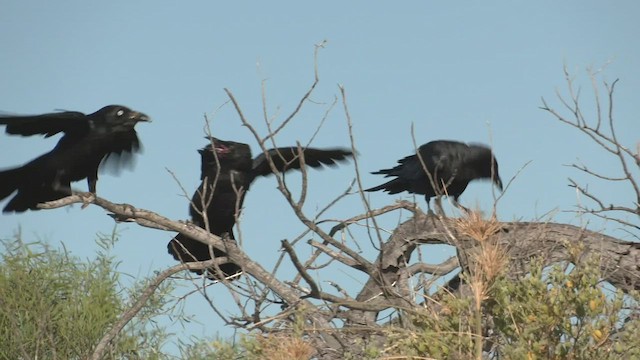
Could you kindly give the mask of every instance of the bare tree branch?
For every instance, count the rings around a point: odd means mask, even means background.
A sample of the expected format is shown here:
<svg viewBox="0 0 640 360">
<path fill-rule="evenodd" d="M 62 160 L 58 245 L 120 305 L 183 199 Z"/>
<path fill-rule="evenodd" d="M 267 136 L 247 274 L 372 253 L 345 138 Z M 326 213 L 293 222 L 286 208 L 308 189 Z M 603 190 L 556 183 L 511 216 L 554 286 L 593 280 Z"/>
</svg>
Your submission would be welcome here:
<svg viewBox="0 0 640 360">
<path fill-rule="evenodd" d="M 629 148 L 622 145 L 617 136 L 614 124 L 614 92 L 618 79 L 610 84 L 604 80 L 602 83 L 607 92 L 607 103 L 603 106 L 599 91 L 597 76 L 598 72 L 590 71 L 589 76 L 595 97 L 596 113 L 596 118 L 593 125 L 586 119 L 581 109 L 579 94 L 575 92 L 572 78 L 565 65 L 564 71 L 569 95 L 571 99 L 570 104 L 558 92 L 557 97 L 571 114 L 568 118 L 550 106 L 543 97 L 542 102 L 542 109 L 553 115 L 559 121 L 573 127 L 586 135 L 604 150 L 614 156 L 619 163 L 622 175 L 618 176 L 605 175 L 594 171 L 582 164 L 572 164 L 571 166 L 588 175 L 602 180 L 614 182 L 623 182 L 629 184 L 634 193 L 633 206 L 605 205 L 605 201 L 601 200 L 601 196 L 589 192 L 586 186 L 579 185 L 576 181 L 570 179 L 571 185 L 596 204 L 598 208 L 590 208 L 580 205 L 580 211 L 611 220 L 640 229 L 639 225 L 605 214 L 612 212 L 630 213 L 640 217 L 640 187 L 629 163 L 629 157 L 637 166 L 640 170 L 639 152 L 635 153 Z M 608 134 L 604 132 L 603 125 L 605 115 L 608 128 Z M 606 108 L 606 115 L 603 114 L 602 108 Z"/>
</svg>

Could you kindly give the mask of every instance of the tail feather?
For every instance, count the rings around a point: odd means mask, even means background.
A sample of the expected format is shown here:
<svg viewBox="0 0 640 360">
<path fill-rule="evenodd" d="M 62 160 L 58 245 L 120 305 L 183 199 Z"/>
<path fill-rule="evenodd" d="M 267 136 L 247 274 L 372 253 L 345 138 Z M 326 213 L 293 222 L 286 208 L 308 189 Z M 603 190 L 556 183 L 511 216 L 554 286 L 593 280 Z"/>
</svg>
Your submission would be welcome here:
<svg viewBox="0 0 640 360">
<path fill-rule="evenodd" d="M 45 202 L 56 200 L 70 195 L 70 184 L 66 184 L 59 186 L 59 188 L 54 189 L 53 185 L 44 181 L 41 183 L 37 183 L 37 175 L 31 174 L 26 167 L 20 167 L 0 172 L 0 200 L 5 199 L 15 192 L 18 191 L 3 209 L 3 213 L 14 212 L 23 212 L 29 210 L 38 210 L 37 204 Z"/>
<path fill-rule="evenodd" d="M 396 169 L 394 168 L 390 169 L 382 169 L 377 171 L 371 172 L 371 174 L 378 175 L 379 175 L 383 174 L 388 176 L 392 174 L 391 173 Z"/>
<path fill-rule="evenodd" d="M 387 183 L 380 185 L 366 189 L 363 190 L 367 192 L 372 192 L 376 191 L 385 190 L 386 188 L 386 186 L 385 186 Z"/>
<path fill-rule="evenodd" d="M 383 190 L 391 194 L 396 194 L 407 190 L 407 185 L 403 182 L 398 179 L 394 179 L 383 184 L 364 190 L 364 191 L 371 192 L 376 191 Z"/>
<path fill-rule="evenodd" d="M 15 196 L 8 203 L 3 210 L 4 213 L 13 212 L 18 212 L 16 213 L 24 212 L 28 210 L 39 210 L 38 204 L 63 198 L 69 195 L 68 191 L 52 189 L 50 186 L 40 187 L 41 188 L 36 187 L 20 188 Z"/>
<path fill-rule="evenodd" d="M 168 243 L 168 252 L 177 260 L 185 263 L 211 260 L 212 256 L 209 246 L 198 241 L 179 234 Z M 241 267 L 234 263 L 230 263 L 219 264 L 222 275 L 230 281 L 234 280 L 242 271 Z M 213 280 L 220 280 L 219 273 L 214 266 L 204 270 L 194 269 L 190 271 L 200 275 L 206 272 L 207 277 Z M 226 252 L 213 248 L 213 257 L 222 257 L 226 256 Z"/>
</svg>

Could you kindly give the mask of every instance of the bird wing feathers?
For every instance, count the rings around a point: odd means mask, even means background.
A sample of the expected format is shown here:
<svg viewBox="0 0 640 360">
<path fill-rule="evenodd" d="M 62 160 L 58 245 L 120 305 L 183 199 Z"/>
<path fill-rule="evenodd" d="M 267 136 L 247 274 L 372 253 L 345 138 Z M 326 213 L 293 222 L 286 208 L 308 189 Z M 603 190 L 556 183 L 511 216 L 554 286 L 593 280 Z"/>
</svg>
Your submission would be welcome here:
<svg viewBox="0 0 640 360">
<path fill-rule="evenodd" d="M 30 116 L 12 116 L 0 115 L 0 124 L 6 125 L 6 133 L 14 135 L 30 136 L 37 134 L 41 134 L 49 137 L 61 132 L 68 133 L 66 134 L 87 130 L 89 126 L 86 115 L 80 112 L 70 112 L 61 112 Z"/>
<path fill-rule="evenodd" d="M 304 164 L 311 167 L 316 168 L 325 165 L 330 166 L 334 165 L 339 161 L 345 160 L 353 155 L 352 152 L 344 149 L 323 149 L 308 148 L 303 149 L 304 159 Z M 300 160 L 299 152 L 297 147 L 282 147 L 266 150 L 275 165 L 276 169 L 280 172 L 285 172 L 290 170 L 299 169 L 303 166 Z M 273 173 L 266 156 L 263 152 L 253 160 L 252 172 L 254 176 L 265 176 Z"/>
<path fill-rule="evenodd" d="M 106 155 L 101 163 L 100 170 L 115 174 L 119 174 L 123 168 L 132 169 L 135 164 L 135 159 L 134 154 L 142 151 L 142 146 L 137 136 L 137 132 L 134 130 L 124 132 L 110 142 L 106 150 Z"/>
</svg>

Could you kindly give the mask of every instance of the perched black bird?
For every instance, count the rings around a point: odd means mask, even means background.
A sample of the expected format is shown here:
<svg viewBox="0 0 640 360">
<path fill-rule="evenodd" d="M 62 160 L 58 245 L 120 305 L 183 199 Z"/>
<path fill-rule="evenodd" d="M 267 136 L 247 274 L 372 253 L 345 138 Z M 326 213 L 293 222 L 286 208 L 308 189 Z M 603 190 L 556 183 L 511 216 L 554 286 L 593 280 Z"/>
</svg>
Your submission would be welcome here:
<svg viewBox="0 0 640 360">
<path fill-rule="evenodd" d="M 408 156 L 398 161 L 398 165 L 393 168 L 380 170 L 371 174 L 383 174 L 387 177 L 394 177 L 396 178 L 381 185 L 364 190 L 373 191 L 383 190 L 392 195 L 404 191 L 411 193 L 425 195 L 428 207 L 431 197 L 439 195 L 447 195 L 453 198 L 455 205 L 464 208 L 458 203 L 458 199 L 470 182 L 476 179 L 492 179 L 495 185 L 502 191 L 502 183 L 498 171 L 498 164 L 490 148 L 483 145 L 469 145 L 455 141 L 439 140 L 430 142 L 419 147 L 418 151 L 420 158 L 416 155 Z"/>
<path fill-rule="evenodd" d="M 30 116 L 0 116 L 0 125 L 6 125 L 6 134 L 28 136 L 39 134 L 50 137 L 59 133 L 64 134 L 52 150 L 22 166 L 0 172 L 0 201 L 17 191 L 15 195 L 4 208 L 3 212 L 23 212 L 29 209 L 37 210 L 37 204 L 62 198 L 71 194 L 71 182 L 87 179 L 89 191 L 95 194 L 100 164 L 108 160 L 108 165 L 117 171 L 120 167 L 131 162 L 133 153 L 138 152 L 140 145 L 134 126 L 140 121 L 151 121 L 147 115 L 119 105 L 110 105 L 88 115 L 78 112 L 61 112 Z"/>
<path fill-rule="evenodd" d="M 264 152 L 252 160 L 251 150 L 246 144 L 212 138 L 211 143 L 202 149 L 198 150 L 201 156 L 201 184 L 192 197 L 190 212 L 193 223 L 208 230 L 213 234 L 234 239 L 233 229 L 238 213 L 242 206 L 245 195 L 254 180 L 259 176 L 265 176 L 273 173 Z M 184 262 L 203 261 L 209 260 L 213 257 L 223 257 L 227 254 L 222 250 L 216 249 L 181 234 L 179 234 L 168 243 L 168 251 L 176 260 Z M 323 149 L 305 148 L 303 152 L 305 165 L 316 168 L 325 165 L 334 165 L 338 162 L 352 156 L 352 151 L 341 149 Z M 284 172 L 295 169 L 301 169 L 301 164 L 297 147 L 285 147 L 267 150 L 278 172 Z M 230 262 L 218 266 L 225 278 L 232 280 L 243 271 L 238 265 Z M 222 278 L 213 266 L 206 270 L 208 278 L 218 280 Z M 192 272 L 202 274 L 203 270 L 192 270 Z"/>
</svg>

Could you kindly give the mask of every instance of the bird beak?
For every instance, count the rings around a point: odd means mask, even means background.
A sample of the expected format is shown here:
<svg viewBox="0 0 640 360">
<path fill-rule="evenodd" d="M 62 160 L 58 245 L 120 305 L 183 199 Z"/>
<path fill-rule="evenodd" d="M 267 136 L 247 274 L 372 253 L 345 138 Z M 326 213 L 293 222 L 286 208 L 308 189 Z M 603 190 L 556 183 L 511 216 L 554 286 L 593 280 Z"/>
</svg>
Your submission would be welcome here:
<svg viewBox="0 0 640 360">
<path fill-rule="evenodd" d="M 503 191 L 503 184 L 499 176 L 496 176 L 496 178 L 494 180 L 495 185 L 498 187 L 500 191 Z"/>
<path fill-rule="evenodd" d="M 136 112 L 134 111 L 131 116 L 131 119 L 133 119 L 139 122 L 151 122 L 151 118 L 145 114 L 140 112 Z"/>
</svg>

